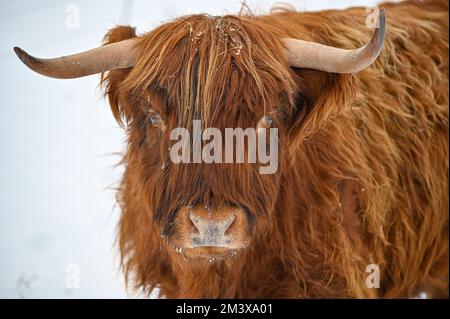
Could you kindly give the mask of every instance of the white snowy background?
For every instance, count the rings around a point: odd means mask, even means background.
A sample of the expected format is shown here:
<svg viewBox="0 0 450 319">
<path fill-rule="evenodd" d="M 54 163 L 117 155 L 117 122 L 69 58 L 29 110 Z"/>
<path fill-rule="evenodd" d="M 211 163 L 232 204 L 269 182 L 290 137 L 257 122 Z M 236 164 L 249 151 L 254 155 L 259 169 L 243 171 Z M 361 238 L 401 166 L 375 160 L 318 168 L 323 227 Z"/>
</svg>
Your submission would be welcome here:
<svg viewBox="0 0 450 319">
<path fill-rule="evenodd" d="M 19 0 L 0 3 L 0 246 L 0 298 L 120 298 L 135 297 L 127 294 L 118 265 L 117 251 L 114 247 L 119 210 L 115 205 L 113 188 L 120 178 L 121 168 L 114 165 L 119 161 L 125 138 L 124 133 L 115 122 L 98 86 L 99 76 L 91 76 L 74 80 L 57 80 L 43 77 L 29 70 L 17 59 L 11 48 L 18 45 L 37 57 L 53 57 L 77 52 L 98 46 L 107 30 L 117 24 L 128 24 L 137 27 L 138 33 L 145 32 L 175 17 L 196 13 L 219 15 L 238 12 L 241 6 L 240 0 L 168 0 L 160 1 L 132 0 L 72 1 L 50 0 Z M 369 0 L 302 0 L 304 1 L 287 1 L 301 11 L 374 5 L 377 1 Z M 255 13 L 267 13 L 276 0 L 250 0 L 246 2 Z M 72 288 L 75 276 L 79 273 L 79 287 Z"/>
</svg>

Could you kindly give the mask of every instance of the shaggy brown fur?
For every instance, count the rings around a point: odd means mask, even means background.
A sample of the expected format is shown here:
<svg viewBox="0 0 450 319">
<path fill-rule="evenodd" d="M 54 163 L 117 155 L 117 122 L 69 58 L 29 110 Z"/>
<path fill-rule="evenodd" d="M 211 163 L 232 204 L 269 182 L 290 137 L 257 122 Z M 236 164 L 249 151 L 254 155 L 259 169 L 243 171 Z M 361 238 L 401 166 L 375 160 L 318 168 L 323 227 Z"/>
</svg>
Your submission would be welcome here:
<svg viewBox="0 0 450 319">
<path fill-rule="evenodd" d="M 448 0 L 427 0 L 381 5 L 387 10 L 387 33 L 385 47 L 380 58 L 369 68 L 355 75 L 329 74 L 317 71 L 289 68 L 283 54 L 282 38 L 287 36 L 345 48 L 359 47 L 367 42 L 372 31 L 366 28 L 364 8 L 310 13 L 280 12 L 267 16 L 232 16 L 216 17 L 198 15 L 180 18 L 140 37 L 141 56 L 135 68 L 111 71 L 102 76 L 114 115 L 120 122 L 124 121 L 129 138 L 124 163 L 126 170 L 118 193 L 122 210 L 119 239 L 123 269 L 131 286 L 147 293 L 158 287 L 163 297 L 288 297 L 378 297 L 389 298 L 413 296 L 423 290 L 433 297 L 448 296 Z M 272 113 L 280 133 L 280 168 L 275 175 L 259 175 L 254 165 L 175 165 L 168 160 L 169 131 L 176 126 L 189 127 L 193 118 L 200 118 L 211 127 L 253 127 L 264 113 Z M 256 221 L 251 246 L 236 257 L 210 264 L 184 259 L 169 248 L 161 234 L 170 235 L 170 224 L 178 207 L 189 202 L 238 205 L 248 210 Z M 380 265 L 381 288 L 376 289 L 365 288 L 366 266 L 372 263 Z M 137 36 L 131 27 L 116 27 L 107 34 L 106 44 Z M 150 107 L 164 117 L 166 129 L 151 127 L 146 115 Z"/>
</svg>

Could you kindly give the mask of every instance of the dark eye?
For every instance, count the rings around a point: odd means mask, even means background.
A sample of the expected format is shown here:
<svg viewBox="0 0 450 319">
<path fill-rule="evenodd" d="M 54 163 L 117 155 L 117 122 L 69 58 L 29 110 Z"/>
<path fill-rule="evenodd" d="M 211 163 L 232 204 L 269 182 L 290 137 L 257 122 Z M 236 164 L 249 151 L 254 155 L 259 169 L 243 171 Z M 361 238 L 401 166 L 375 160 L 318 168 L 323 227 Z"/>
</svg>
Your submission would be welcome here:
<svg viewBox="0 0 450 319">
<path fill-rule="evenodd" d="M 151 124 L 156 127 L 161 127 L 165 124 L 164 123 L 160 115 L 157 113 L 153 111 L 149 111 L 148 116 L 148 118 Z"/>
<path fill-rule="evenodd" d="M 272 125 L 273 121 L 273 117 L 269 115 L 265 115 L 259 120 L 258 124 L 258 128 L 270 128 Z"/>
</svg>

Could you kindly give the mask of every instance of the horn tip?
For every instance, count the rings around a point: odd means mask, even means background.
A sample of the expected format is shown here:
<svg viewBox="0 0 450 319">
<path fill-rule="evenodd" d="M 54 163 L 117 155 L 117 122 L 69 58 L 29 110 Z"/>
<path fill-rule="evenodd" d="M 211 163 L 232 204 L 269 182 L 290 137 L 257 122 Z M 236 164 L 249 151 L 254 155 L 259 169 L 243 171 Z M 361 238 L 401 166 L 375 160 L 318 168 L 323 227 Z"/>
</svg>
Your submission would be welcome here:
<svg viewBox="0 0 450 319">
<path fill-rule="evenodd" d="M 23 50 L 19 47 L 14 47 L 13 49 L 17 56 L 18 54 L 19 58 L 25 51 Z"/>
<path fill-rule="evenodd" d="M 20 58 L 20 57 L 23 53 L 24 51 L 19 47 L 14 47 L 13 49 L 16 55 Z"/>
<path fill-rule="evenodd" d="M 27 64 L 27 60 L 28 60 L 30 56 L 23 50 L 19 47 L 14 47 L 13 49 L 15 53 L 18 57 L 23 63 Z"/>
</svg>

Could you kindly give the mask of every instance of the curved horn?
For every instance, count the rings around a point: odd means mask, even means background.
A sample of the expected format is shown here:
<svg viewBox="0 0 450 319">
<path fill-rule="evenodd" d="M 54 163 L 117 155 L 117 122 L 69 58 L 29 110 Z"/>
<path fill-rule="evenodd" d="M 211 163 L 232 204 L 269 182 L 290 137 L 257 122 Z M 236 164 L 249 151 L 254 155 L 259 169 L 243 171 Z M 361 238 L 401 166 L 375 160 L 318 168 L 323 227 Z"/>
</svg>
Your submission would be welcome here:
<svg viewBox="0 0 450 319">
<path fill-rule="evenodd" d="M 385 32 L 385 10 L 381 9 L 379 13 L 377 27 L 369 43 L 359 49 L 349 50 L 341 49 L 320 44 L 301 40 L 288 38 L 283 40 L 286 46 L 286 57 L 290 66 L 295 67 L 313 69 L 333 73 L 356 73 L 366 68 L 372 64 L 380 54 L 384 44 Z"/>
<path fill-rule="evenodd" d="M 114 43 L 109 44 L 84 52 L 72 55 L 49 59 L 41 59 L 33 57 L 18 47 L 14 47 L 14 51 L 22 62 L 31 69 L 38 73 L 49 77 L 65 79 L 81 77 L 103 72 L 114 69 L 131 67 L 135 65 L 138 57 L 138 52 L 136 45 L 138 38 L 133 38 Z"/>
</svg>

